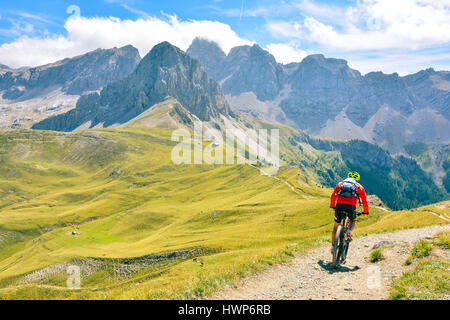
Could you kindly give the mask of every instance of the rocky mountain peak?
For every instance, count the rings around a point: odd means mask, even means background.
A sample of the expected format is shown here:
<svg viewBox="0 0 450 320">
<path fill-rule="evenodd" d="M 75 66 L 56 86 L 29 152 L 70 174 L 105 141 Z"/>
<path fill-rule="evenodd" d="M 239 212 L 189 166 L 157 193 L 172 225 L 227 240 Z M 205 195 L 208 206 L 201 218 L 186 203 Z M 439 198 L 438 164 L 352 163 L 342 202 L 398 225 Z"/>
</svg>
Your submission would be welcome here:
<svg viewBox="0 0 450 320">
<path fill-rule="evenodd" d="M 226 55 L 225 53 L 219 46 L 216 42 L 212 41 L 202 38 L 195 38 L 190 46 L 186 52 L 192 57 L 195 58 L 200 56 L 204 54 L 208 54 L 217 58 L 222 59 L 220 60 L 225 59 Z"/>
<path fill-rule="evenodd" d="M 350 68 L 347 61 L 343 59 L 330 58 L 326 58 L 323 54 L 314 54 L 308 56 L 303 59 L 299 66 L 301 68 L 314 70 L 318 72 L 321 69 L 325 70 L 334 74 L 340 73 L 344 73 L 352 77 L 359 77 L 361 76 L 359 72 Z"/>
<path fill-rule="evenodd" d="M 267 51 L 261 48 L 259 45 L 256 44 L 251 47 L 249 54 L 249 59 L 261 59 L 265 61 L 265 62 L 273 65 L 277 65 L 277 63 L 275 57 Z"/>
<path fill-rule="evenodd" d="M 228 56 L 229 57 L 233 57 L 237 56 L 248 57 L 250 51 L 252 47 L 248 45 L 244 45 L 240 46 L 237 46 L 232 48 L 229 53 Z"/>
<path fill-rule="evenodd" d="M 222 79 L 225 79 L 222 84 L 224 91 L 233 95 L 237 95 L 251 91 L 262 101 L 273 100 L 278 94 L 282 87 L 283 71 L 281 65 L 277 64 L 275 58 L 268 52 L 264 50 L 256 44 L 252 46 L 241 46 L 233 48 L 220 67 L 222 71 L 220 75 Z"/>
<path fill-rule="evenodd" d="M 187 50 L 187 54 L 193 58 L 200 61 L 204 69 L 212 78 L 216 80 L 220 77 L 219 75 L 221 70 L 217 68 L 217 64 L 222 64 L 226 57 L 225 53 L 219 46 L 216 42 L 211 41 L 201 38 L 195 38 L 191 45 Z"/>
</svg>

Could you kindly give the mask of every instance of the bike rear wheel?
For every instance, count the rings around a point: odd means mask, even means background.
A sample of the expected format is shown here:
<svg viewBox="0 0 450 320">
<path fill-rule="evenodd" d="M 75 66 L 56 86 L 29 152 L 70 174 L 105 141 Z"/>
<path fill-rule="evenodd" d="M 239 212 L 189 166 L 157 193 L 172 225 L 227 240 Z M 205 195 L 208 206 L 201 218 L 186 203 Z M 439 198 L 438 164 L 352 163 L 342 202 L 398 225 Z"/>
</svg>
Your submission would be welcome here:
<svg viewBox="0 0 450 320">
<path fill-rule="evenodd" d="M 336 233 L 336 239 L 333 245 L 334 245 L 333 261 L 332 262 L 334 268 L 336 268 L 339 266 L 344 249 L 344 244 L 343 239 L 344 241 L 343 233 L 343 229 L 344 229 L 342 225 L 340 225 L 337 230 Z"/>
<path fill-rule="evenodd" d="M 344 264 L 346 261 L 346 259 L 349 247 L 349 242 L 347 240 L 343 240 L 344 245 L 343 246 L 343 251 L 341 256 L 340 259 L 339 263 L 342 264 Z"/>
</svg>

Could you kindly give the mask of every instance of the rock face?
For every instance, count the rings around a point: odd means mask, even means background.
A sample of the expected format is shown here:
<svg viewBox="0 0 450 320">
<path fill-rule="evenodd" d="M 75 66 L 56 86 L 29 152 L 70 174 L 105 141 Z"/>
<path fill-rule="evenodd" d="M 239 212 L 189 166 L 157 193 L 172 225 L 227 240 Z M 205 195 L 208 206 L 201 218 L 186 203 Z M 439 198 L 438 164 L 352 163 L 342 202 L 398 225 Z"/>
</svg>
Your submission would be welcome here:
<svg viewBox="0 0 450 320">
<path fill-rule="evenodd" d="M 360 139 L 380 145 L 392 152 L 403 152 L 404 145 L 413 142 L 442 143 L 450 140 L 450 72 L 428 69 L 402 78 L 397 74 L 386 74 L 379 72 L 372 72 L 363 76 L 356 70 L 350 68 L 345 60 L 326 58 L 322 55 L 312 55 L 305 58 L 302 62 L 283 65 L 277 63 L 272 55 L 257 46 L 244 46 L 233 48 L 226 57 L 218 46 L 206 40 L 196 39 L 187 52 L 202 63 L 207 65 L 207 72 L 220 83 L 233 110 L 244 112 L 265 121 L 276 121 L 294 126 L 315 135 L 340 139 Z"/>
<path fill-rule="evenodd" d="M 286 116 L 294 121 L 299 128 L 312 132 L 316 131 L 328 119 L 336 117 L 350 102 L 357 92 L 357 86 L 361 81 L 361 77 L 360 73 L 349 68 L 345 60 L 337 59 L 327 59 L 322 55 L 312 55 L 307 57 L 299 64 L 295 68 L 285 81 L 290 84 L 291 91 L 288 97 L 282 101 L 280 105 Z"/>
<path fill-rule="evenodd" d="M 140 60 L 138 50 L 130 45 L 122 48 L 117 48 L 105 50 L 101 49 L 76 57 L 50 64 L 38 67 L 25 69 L 18 72 L 13 70 L 0 75 L 0 91 L 3 91 L 3 99 L 10 100 L 24 100 L 32 98 L 38 95 L 43 91 L 48 91 L 57 87 L 61 88 L 63 92 L 69 95 L 79 95 L 87 91 L 92 91 L 97 90 L 112 82 L 119 80 L 128 75 L 135 69 Z"/>
<path fill-rule="evenodd" d="M 219 85 L 204 72 L 199 62 L 192 58 L 176 47 L 167 42 L 163 42 L 152 49 L 141 61 L 134 72 L 122 80 L 111 84 L 105 87 L 100 94 L 94 93 L 82 96 L 78 102 L 76 108 L 64 114 L 49 118 L 33 126 L 32 128 L 62 131 L 73 131 L 82 125 L 86 128 L 98 126 L 109 127 L 123 124 L 139 115 L 154 105 L 164 100 L 169 96 L 174 98 L 191 113 L 202 120 L 208 121 L 221 115 L 229 116 L 231 112 Z"/>
<path fill-rule="evenodd" d="M 235 96 L 247 92 L 254 92 L 260 101 L 274 100 L 282 88 L 284 77 L 283 70 L 272 55 L 265 51 L 257 45 L 251 46 L 242 46 L 233 48 L 227 56 L 215 43 L 207 40 L 197 38 L 186 52 L 193 57 L 199 60 L 205 67 L 210 76 L 220 83 L 225 93 L 229 93 Z"/>
<path fill-rule="evenodd" d="M 219 72 L 222 71 L 217 69 L 217 65 L 222 63 L 226 58 L 225 54 L 215 42 L 210 41 L 196 38 L 191 46 L 187 52 L 187 54 L 196 59 L 200 60 L 200 58 L 203 58 L 201 62 L 204 69 L 213 79 L 220 78 Z"/>
</svg>

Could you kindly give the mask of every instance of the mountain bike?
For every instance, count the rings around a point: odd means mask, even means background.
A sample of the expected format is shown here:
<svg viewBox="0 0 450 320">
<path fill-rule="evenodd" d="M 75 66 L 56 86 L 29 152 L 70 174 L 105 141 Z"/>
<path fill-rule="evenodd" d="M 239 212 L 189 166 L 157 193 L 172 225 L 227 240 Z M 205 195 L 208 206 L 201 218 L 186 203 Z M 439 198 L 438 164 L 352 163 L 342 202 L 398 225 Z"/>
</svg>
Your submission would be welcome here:
<svg viewBox="0 0 450 320">
<path fill-rule="evenodd" d="M 333 253 L 333 259 L 332 263 L 334 268 L 336 268 L 340 265 L 345 263 L 349 247 L 350 240 L 347 234 L 351 222 L 347 214 L 346 217 L 338 228 L 336 232 L 336 237 L 333 245 L 335 249 Z M 357 217 L 365 213 L 362 212 L 357 212 Z"/>
</svg>

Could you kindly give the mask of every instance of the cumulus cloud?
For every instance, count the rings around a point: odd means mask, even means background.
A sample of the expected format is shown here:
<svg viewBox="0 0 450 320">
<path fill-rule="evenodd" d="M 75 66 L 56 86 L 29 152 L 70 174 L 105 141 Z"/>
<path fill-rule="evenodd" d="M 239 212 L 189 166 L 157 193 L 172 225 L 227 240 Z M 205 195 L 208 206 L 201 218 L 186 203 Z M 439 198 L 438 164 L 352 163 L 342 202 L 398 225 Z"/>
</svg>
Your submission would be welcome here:
<svg viewBox="0 0 450 320">
<path fill-rule="evenodd" d="M 163 41 L 168 41 L 185 51 L 195 37 L 200 37 L 217 42 L 222 49 L 228 53 L 232 47 L 252 43 L 249 41 L 241 38 L 233 31 L 229 25 L 217 21 L 201 20 L 203 21 L 191 20 L 183 21 L 174 16 L 166 16 L 166 20 L 155 17 L 148 17 L 135 20 L 124 20 L 113 17 L 97 17 L 93 18 L 75 17 L 68 19 L 65 24 L 67 35 L 56 35 L 44 37 L 35 37 L 23 36 L 10 43 L 6 43 L 0 46 L 0 62 L 13 67 L 41 65 L 68 57 L 72 57 L 99 48 L 107 48 L 124 46 L 130 44 L 137 48 L 142 56 L 146 54 L 157 44 Z"/>
<path fill-rule="evenodd" d="M 273 21 L 268 23 L 268 29 L 272 34 L 287 38 L 303 38 L 330 48 L 335 48 L 341 50 L 371 50 L 394 49 L 411 49 L 415 50 L 428 47 L 446 44 L 450 43 L 450 2 L 446 0 L 362 0 L 342 11 L 341 17 L 335 17 L 335 23 L 323 22 L 320 16 L 315 16 L 310 7 L 305 6 L 305 17 L 301 26 L 294 27 L 296 22 L 290 21 Z M 298 9 L 302 10 L 302 5 L 299 5 Z M 282 29 L 283 25 L 287 27 Z"/>
<path fill-rule="evenodd" d="M 272 54 L 279 63 L 287 64 L 293 62 L 299 62 L 307 56 L 307 52 L 296 47 L 295 44 L 289 43 L 272 43 L 267 45 L 266 49 Z"/>
</svg>

